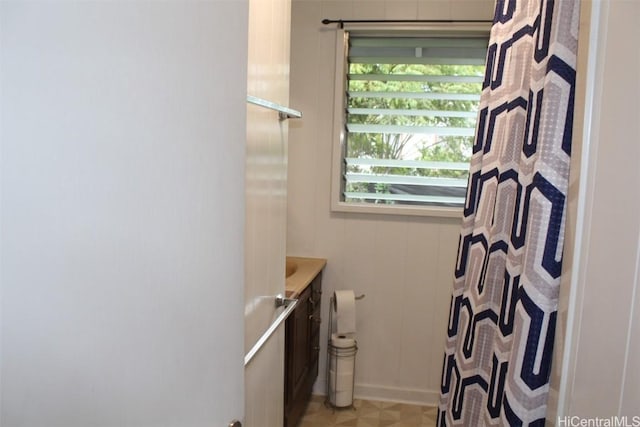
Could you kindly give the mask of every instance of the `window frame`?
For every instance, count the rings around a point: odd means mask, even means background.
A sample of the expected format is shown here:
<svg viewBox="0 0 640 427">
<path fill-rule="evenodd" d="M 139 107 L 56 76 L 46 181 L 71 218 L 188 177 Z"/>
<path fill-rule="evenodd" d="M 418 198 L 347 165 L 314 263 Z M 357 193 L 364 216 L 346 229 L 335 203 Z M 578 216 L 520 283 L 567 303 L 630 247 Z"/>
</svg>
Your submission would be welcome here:
<svg viewBox="0 0 640 427">
<path fill-rule="evenodd" d="M 436 23 L 426 25 L 422 23 L 418 26 L 378 25 L 374 26 L 358 24 L 353 24 L 337 30 L 336 41 L 335 80 L 334 89 L 332 166 L 331 177 L 331 212 L 370 214 L 401 215 L 462 218 L 463 207 L 454 207 L 422 205 L 382 204 L 347 202 L 341 200 L 344 156 L 346 152 L 345 112 L 347 100 L 346 93 L 347 85 L 349 33 L 360 35 L 372 35 L 383 36 L 387 35 L 410 36 L 432 36 L 436 35 L 447 36 L 461 35 L 466 36 L 481 35 L 489 38 L 491 23 Z"/>
</svg>

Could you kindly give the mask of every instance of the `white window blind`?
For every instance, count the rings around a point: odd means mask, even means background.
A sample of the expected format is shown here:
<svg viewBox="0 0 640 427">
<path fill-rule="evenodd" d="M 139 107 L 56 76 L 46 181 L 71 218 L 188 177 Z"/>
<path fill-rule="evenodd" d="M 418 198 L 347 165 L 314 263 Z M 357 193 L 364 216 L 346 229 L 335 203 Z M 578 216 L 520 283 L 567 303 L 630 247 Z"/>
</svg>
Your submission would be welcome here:
<svg viewBox="0 0 640 427">
<path fill-rule="evenodd" d="M 479 100 L 484 78 L 484 68 L 489 34 L 454 35 L 450 33 L 423 37 L 361 35 L 354 33 L 348 34 L 344 122 L 345 142 L 342 153 L 342 177 L 340 201 L 346 203 L 363 204 L 448 206 L 459 207 L 464 203 Z"/>
</svg>

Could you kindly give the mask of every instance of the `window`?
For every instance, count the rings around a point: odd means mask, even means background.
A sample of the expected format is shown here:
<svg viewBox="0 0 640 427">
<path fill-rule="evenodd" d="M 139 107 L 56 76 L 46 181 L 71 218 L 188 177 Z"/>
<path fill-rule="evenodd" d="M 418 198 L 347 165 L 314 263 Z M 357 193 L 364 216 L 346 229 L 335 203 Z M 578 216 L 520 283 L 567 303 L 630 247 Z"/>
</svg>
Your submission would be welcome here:
<svg viewBox="0 0 640 427">
<path fill-rule="evenodd" d="M 344 32 L 336 95 L 339 105 L 335 116 L 339 143 L 334 154 L 339 167 L 334 176 L 334 210 L 374 212 L 380 210 L 387 213 L 457 213 L 464 203 L 479 101 L 482 88 L 489 32 L 471 31 L 436 31 L 401 33 Z"/>
</svg>

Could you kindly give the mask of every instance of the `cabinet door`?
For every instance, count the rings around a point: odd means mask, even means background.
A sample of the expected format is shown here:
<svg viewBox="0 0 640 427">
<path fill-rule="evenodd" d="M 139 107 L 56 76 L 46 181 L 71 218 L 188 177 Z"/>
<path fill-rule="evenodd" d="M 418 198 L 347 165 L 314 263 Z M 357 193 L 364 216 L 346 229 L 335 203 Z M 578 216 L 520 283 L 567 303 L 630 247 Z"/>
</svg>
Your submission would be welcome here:
<svg viewBox="0 0 640 427">
<path fill-rule="evenodd" d="M 310 288 L 307 288 L 300 297 L 299 306 L 294 312 L 293 317 L 293 327 L 291 333 L 292 344 L 294 349 L 292 356 L 291 363 L 292 382 L 294 397 L 304 383 L 309 366 L 309 310 L 308 306 L 309 304 Z"/>
<path fill-rule="evenodd" d="M 309 298 L 310 315 L 309 330 L 309 380 L 312 386 L 318 374 L 319 357 L 320 349 L 320 335 L 321 313 L 321 288 L 322 272 L 320 272 L 313 281 L 309 287 L 312 290 Z"/>
<path fill-rule="evenodd" d="M 310 287 L 300 295 L 298 306 L 287 320 L 286 329 L 286 353 L 285 360 L 286 366 L 285 389 L 284 427 L 296 426 L 304 411 L 308 397 L 306 386 L 309 373 L 309 316 L 310 312 L 309 307 Z"/>
</svg>

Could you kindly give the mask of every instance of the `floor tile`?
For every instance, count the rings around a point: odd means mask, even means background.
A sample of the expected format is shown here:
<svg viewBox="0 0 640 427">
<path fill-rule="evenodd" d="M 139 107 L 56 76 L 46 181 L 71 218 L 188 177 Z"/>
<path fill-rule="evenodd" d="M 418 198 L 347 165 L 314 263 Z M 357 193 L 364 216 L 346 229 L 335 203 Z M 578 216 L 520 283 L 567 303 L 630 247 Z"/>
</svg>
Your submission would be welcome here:
<svg viewBox="0 0 640 427">
<path fill-rule="evenodd" d="M 423 405 L 415 405 L 393 402 L 354 399 L 353 407 L 345 408 L 333 408 L 325 402 L 324 396 L 317 396 L 313 395 L 311 400 L 303 417 L 298 427 L 434 427 L 436 423 L 437 408 Z"/>
</svg>

